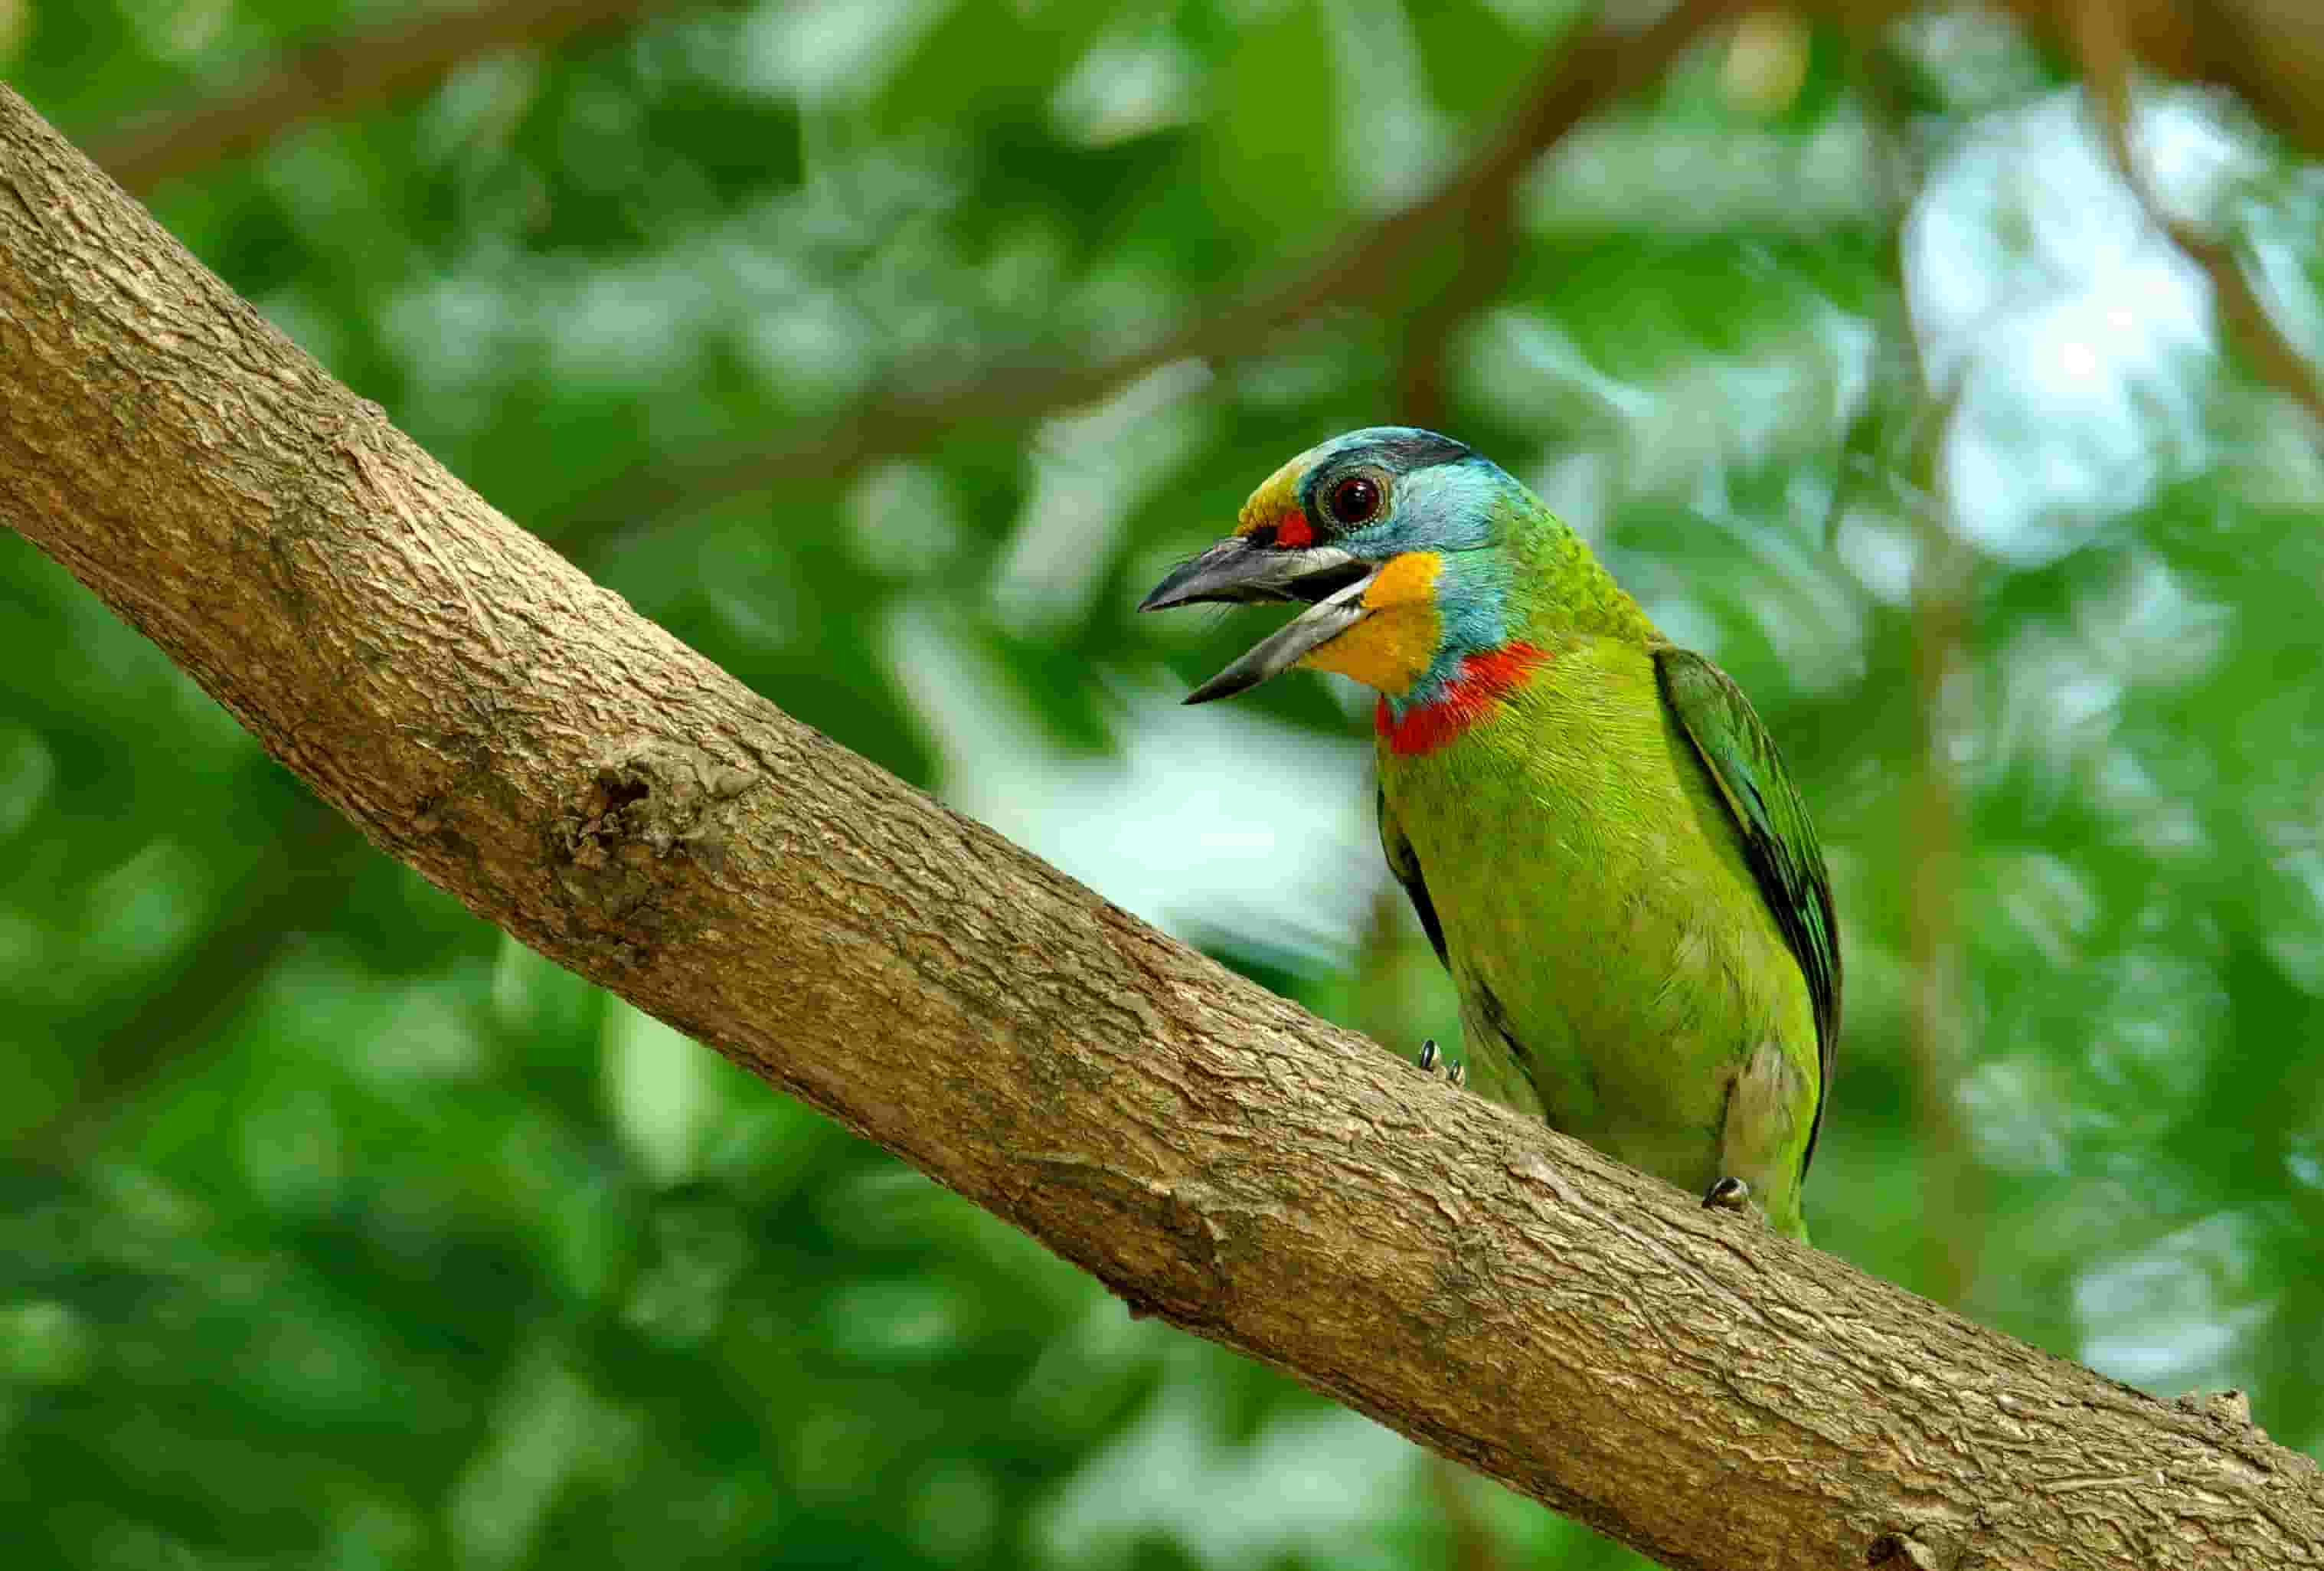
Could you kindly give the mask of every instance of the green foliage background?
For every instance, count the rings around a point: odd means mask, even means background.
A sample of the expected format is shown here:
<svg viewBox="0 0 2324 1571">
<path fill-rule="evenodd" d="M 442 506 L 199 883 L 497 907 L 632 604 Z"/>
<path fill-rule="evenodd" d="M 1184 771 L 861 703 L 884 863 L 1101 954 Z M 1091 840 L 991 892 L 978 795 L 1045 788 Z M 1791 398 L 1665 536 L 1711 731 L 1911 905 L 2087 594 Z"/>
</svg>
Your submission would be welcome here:
<svg viewBox="0 0 2324 1571">
<path fill-rule="evenodd" d="M 1570 13 L 1508 0 L 772 3 L 684 7 L 558 51 L 481 58 L 393 107 L 316 124 L 146 193 L 158 217 L 244 295 L 496 504 L 782 707 L 1315 1009 L 1402 1045 L 1452 1030 L 1450 997 L 1377 865 L 1359 698 L 1311 678 L 1194 713 L 1172 700 L 1255 636 L 1251 620 L 1136 620 L 1136 596 L 1291 451 L 1348 426 L 1418 418 L 1476 442 L 1564 509 L 1675 635 L 1715 654 L 1751 691 L 1800 772 L 1834 858 L 1850 970 L 1843 1067 L 1808 1199 L 1819 1244 L 2002 1328 L 2159 1392 L 2242 1384 L 2277 1439 L 2324 1446 L 2324 752 L 2317 433 L 2220 346 L 2202 286 L 2104 173 L 2075 85 L 2005 24 L 1970 10 L 1914 17 L 1858 61 L 1840 38 L 1777 30 L 1769 56 L 1715 39 L 1526 177 L 1508 236 L 1444 236 L 1376 296 L 1217 363 L 1168 366 L 1087 408 L 909 432 L 842 475 L 807 456 L 742 488 L 715 482 L 721 457 L 783 444 L 890 392 L 1000 363 L 1090 364 L 1417 195 L 1489 128 Z M 13 534 L 0 552 L 0 1545 L 12 1566 L 881 1566 L 1114 1567 L 1615 1566 L 1622 1553 L 1232 1356 L 1147 1323 L 1009 1229 L 512 943 L 351 836 L 157 652 Z M 137 110 L 208 92 L 285 45 L 401 8 L 312 0 L 0 0 L 0 72 L 85 146 Z M 2296 339 L 2324 347 L 2324 181 L 2222 101 L 2159 90 L 2141 123 L 2169 196 L 2238 239 Z M 1424 312 L 1508 247 L 1472 310 Z M 1958 984 L 1916 1010 L 1926 953 Z M 1898 227 L 1883 153 L 1912 173 Z"/>
</svg>

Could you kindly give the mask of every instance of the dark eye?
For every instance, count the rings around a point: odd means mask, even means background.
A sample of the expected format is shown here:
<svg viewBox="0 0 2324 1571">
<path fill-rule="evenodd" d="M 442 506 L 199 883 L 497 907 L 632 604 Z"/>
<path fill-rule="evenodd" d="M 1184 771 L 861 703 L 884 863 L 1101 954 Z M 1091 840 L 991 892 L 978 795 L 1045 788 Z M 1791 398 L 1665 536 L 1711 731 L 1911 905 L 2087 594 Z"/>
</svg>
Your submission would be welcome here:
<svg viewBox="0 0 2324 1571">
<path fill-rule="evenodd" d="M 1352 525 L 1369 521 L 1377 514 L 1383 498 L 1379 482 L 1366 476 L 1356 475 L 1343 478 L 1334 484 L 1328 494 L 1327 506 L 1333 518 L 1342 524 Z"/>
</svg>

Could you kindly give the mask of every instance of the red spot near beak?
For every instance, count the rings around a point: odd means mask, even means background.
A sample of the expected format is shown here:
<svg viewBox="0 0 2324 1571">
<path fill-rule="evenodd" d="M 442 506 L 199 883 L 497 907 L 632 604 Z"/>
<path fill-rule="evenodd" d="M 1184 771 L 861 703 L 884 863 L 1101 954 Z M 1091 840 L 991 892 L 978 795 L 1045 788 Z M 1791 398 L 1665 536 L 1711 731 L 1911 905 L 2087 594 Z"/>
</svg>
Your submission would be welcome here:
<svg viewBox="0 0 2324 1571">
<path fill-rule="evenodd" d="M 1277 524 L 1275 541 L 1280 547 L 1296 549 L 1311 546 L 1315 539 L 1312 525 L 1304 513 L 1295 510 L 1285 513 Z"/>
</svg>

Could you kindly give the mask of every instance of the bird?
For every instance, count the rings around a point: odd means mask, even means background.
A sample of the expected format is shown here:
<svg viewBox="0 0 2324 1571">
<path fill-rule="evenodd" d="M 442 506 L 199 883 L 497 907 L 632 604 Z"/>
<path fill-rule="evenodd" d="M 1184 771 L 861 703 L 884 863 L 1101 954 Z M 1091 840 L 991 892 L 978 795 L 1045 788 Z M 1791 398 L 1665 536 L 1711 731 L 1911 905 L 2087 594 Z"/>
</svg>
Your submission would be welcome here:
<svg viewBox="0 0 2324 1571">
<path fill-rule="evenodd" d="M 1299 453 L 1250 494 L 1232 532 L 1166 576 L 1139 605 L 1147 612 L 1198 604 L 1300 604 L 1298 614 L 1185 698 L 1194 705 L 1247 691 L 1294 667 L 1341 673 L 1376 690 L 1377 805 L 1382 853 L 1458 993 L 1464 1058 L 1457 1063 L 1425 1043 L 1419 1065 L 1720 1206 L 1757 1214 L 1775 1232 L 1806 1242 L 1801 1197 L 1834 1072 L 1843 973 L 1830 875 L 1803 799 L 1746 694 L 1717 664 L 1666 638 L 1573 530 L 1510 474 L 1462 441 L 1413 427 L 1351 430 Z"/>
</svg>

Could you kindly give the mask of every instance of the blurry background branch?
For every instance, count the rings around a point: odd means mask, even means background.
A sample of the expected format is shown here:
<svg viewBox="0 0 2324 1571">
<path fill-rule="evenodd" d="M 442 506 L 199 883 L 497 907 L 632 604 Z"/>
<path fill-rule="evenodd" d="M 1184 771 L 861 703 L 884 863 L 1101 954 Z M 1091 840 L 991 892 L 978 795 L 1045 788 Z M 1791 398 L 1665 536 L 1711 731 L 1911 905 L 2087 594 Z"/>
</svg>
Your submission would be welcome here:
<svg viewBox="0 0 2324 1571">
<path fill-rule="evenodd" d="M 2094 22 L 2110 40 L 2109 50 L 2125 51 L 2166 75 L 2231 88 L 2277 132 L 2313 154 L 2324 154 L 2324 15 L 2308 0 L 2006 0 L 2008 5 L 2043 32 L 2080 51 L 2089 46 Z"/>
<path fill-rule="evenodd" d="M 678 9 L 678 0 L 499 0 L 495 3 L 458 5 L 300 43 L 204 98 L 161 106 L 90 141 L 92 157 L 132 190 L 250 152 L 300 124 L 325 116 L 345 116 L 393 96 L 424 88 L 466 60 L 505 48 L 552 48 L 582 30 L 632 22 L 654 11 Z M 2306 0 L 2005 0 L 2027 23 L 2070 44 L 2088 64 L 2093 26 L 2106 33 L 2108 46 L 2165 73 L 2235 89 L 2280 133 L 2314 151 L 2324 151 L 2324 27 Z M 1895 0 L 1870 5 L 1803 5 L 1803 10 L 1826 9 L 1852 28 L 1868 28 L 1906 9 Z M 1736 4 L 1709 8 L 1731 13 L 1751 9 Z"/>
<path fill-rule="evenodd" d="M 1842 464 L 1860 440 L 1869 442 L 1891 504 L 1911 522 L 1914 554 L 1910 590 L 1913 741 L 1904 859 L 1911 995 L 1907 1012 L 1914 1117 L 1924 1148 L 1925 1290 L 1941 1304 L 1969 1310 L 1987 1221 L 1976 1153 L 1960 1107 L 1967 1045 L 1960 912 L 1967 861 L 1965 816 L 1953 754 L 1959 682 L 1965 672 L 1977 557 L 1956 530 L 1944 460 L 1967 373 L 1956 365 L 1944 386 L 1933 386 L 1908 270 L 1908 229 L 1928 174 L 1893 56 L 1874 34 L 1858 28 L 1849 37 L 1852 80 L 1866 99 L 1882 222 L 1880 258 L 1893 291 L 1878 317 L 1872 375 L 1861 414 L 1871 432 L 1844 443 Z"/>
<path fill-rule="evenodd" d="M 92 140 L 90 157 L 133 192 L 245 153 L 309 121 L 361 113 L 387 99 L 424 90 L 468 60 L 507 49 L 553 49 L 586 30 L 631 23 L 653 11 L 671 9 L 675 0 L 488 0 L 483 4 L 457 4 L 301 42 L 276 59 L 260 62 L 204 97 L 162 106 Z"/>
<path fill-rule="evenodd" d="M 1333 308 L 1359 305 L 1408 282 L 1401 272 L 1423 248 L 1449 240 L 1463 255 L 1473 234 L 1479 280 L 1498 277 L 1489 259 L 1505 246 L 1511 190 L 1540 155 L 1592 113 L 1653 79 L 1710 25 L 1742 8 L 1741 0 L 1681 0 L 1640 30 L 1594 22 L 1545 51 L 1510 113 L 1440 182 L 1421 199 L 1351 231 L 1321 254 L 1275 276 L 1200 303 L 1187 318 L 1136 349 L 1111 355 L 1080 352 L 983 366 L 927 386 L 885 391 L 862 408 L 773 442 L 755 441 L 724 454 L 699 454 L 660 464 L 577 503 L 552 532 L 559 546 L 586 560 L 597 537 L 805 474 L 826 480 L 968 425 L 1029 420 L 1090 403 L 1149 371 L 1185 359 L 1230 362 L 1263 353 L 1280 332 Z"/>
<path fill-rule="evenodd" d="M 1508 171 L 1508 177 L 1477 187 L 1465 217 L 1443 237 L 1437 259 L 1423 258 L 1417 270 L 1426 282 L 1407 281 L 1406 294 L 1413 302 L 1397 326 L 1397 372 L 1393 401 L 1382 419 L 1435 430 L 1451 425 L 1450 384 L 1457 334 L 1505 289 L 1515 260 L 1516 211 L 1521 164 Z"/>
<path fill-rule="evenodd" d="M 2129 17 L 2170 9 L 2158 0 L 2143 10 L 2107 0 L 2071 0 L 2064 6 L 2069 38 L 2087 78 L 2101 138 L 2114 168 L 2146 216 L 2209 278 L 2219 317 L 2235 341 L 2270 381 L 2305 408 L 2324 440 L 2324 384 L 2314 364 L 2285 335 L 2231 242 L 2170 212 L 2142 165 L 2137 144 Z M 2255 106 L 2268 107 L 2277 97 L 2299 97 L 2301 111 L 2282 117 L 2290 128 L 2324 141 L 2324 10 L 2273 0 L 2210 0 L 2206 27 L 2188 17 L 2188 41 L 2218 32 L 2255 51 L 2282 49 L 2285 54 L 2243 76 L 2237 86 L 2256 79 L 2266 97 L 2255 97 Z M 2229 58 L 2214 50 L 2204 60 Z"/>
<path fill-rule="evenodd" d="M 1910 491 L 1907 505 L 1919 522 L 1919 552 L 1913 578 L 1914 694 L 1918 744 L 1907 843 L 1910 952 L 1914 970 L 1910 1012 L 1916 1113 L 1928 1150 L 1923 1209 L 1928 1224 L 1930 1295 L 1947 1305 L 1969 1310 L 1986 1223 L 1975 1151 L 1960 1106 L 1966 1057 L 1960 910 L 1967 863 L 1964 816 L 1953 755 L 1959 681 L 1964 667 L 1975 559 L 1953 529 L 1941 451 L 1957 395 L 1934 395 L 1918 378 L 1919 356 L 1912 358 L 1919 398 L 1909 463 L 1901 472 Z"/>
</svg>

